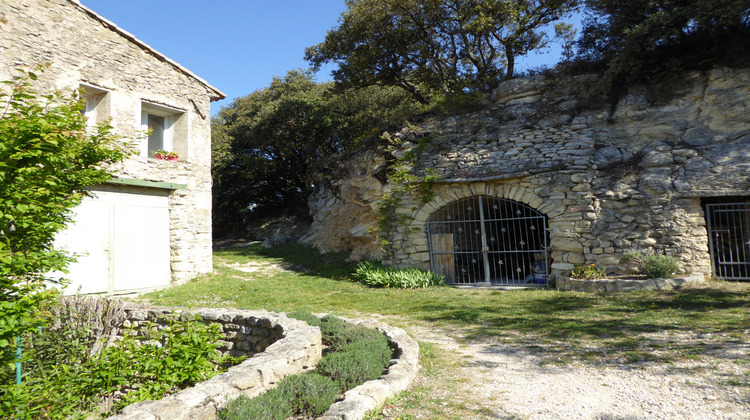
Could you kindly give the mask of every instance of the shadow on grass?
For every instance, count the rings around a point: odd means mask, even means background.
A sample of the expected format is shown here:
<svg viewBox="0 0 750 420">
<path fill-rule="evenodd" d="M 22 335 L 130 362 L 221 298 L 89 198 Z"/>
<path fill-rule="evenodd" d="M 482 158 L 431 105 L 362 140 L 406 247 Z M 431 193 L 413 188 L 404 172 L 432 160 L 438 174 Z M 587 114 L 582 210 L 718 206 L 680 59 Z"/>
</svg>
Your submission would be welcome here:
<svg viewBox="0 0 750 420">
<path fill-rule="evenodd" d="M 466 339 L 477 339 L 495 336 L 533 349 L 541 344 L 546 354 L 554 360 L 600 358 L 620 362 L 666 361 L 675 358 L 690 358 L 711 353 L 723 346 L 730 346 L 746 338 L 750 329 L 750 317 L 746 316 L 750 303 L 750 293 L 713 287 L 664 292 L 646 292 L 599 295 L 550 291 L 533 293 L 515 292 L 516 296 L 496 304 L 476 305 L 469 301 L 453 301 L 444 305 L 432 303 L 420 307 L 421 319 L 432 322 L 447 322 L 463 326 Z M 653 335 L 649 333 L 667 333 Z"/>
<path fill-rule="evenodd" d="M 355 265 L 345 260 L 348 256 L 344 253 L 332 252 L 322 254 L 315 248 L 297 243 L 289 243 L 281 246 L 270 248 L 264 248 L 257 244 L 245 247 L 222 248 L 218 253 L 226 256 L 251 258 L 259 256 L 270 258 L 281 259 L 288 269 L 294 271 L 305 274 L 312 274 L 322 277 L 338 280 L 348 279 L 354 270 Z"/>
</svg>

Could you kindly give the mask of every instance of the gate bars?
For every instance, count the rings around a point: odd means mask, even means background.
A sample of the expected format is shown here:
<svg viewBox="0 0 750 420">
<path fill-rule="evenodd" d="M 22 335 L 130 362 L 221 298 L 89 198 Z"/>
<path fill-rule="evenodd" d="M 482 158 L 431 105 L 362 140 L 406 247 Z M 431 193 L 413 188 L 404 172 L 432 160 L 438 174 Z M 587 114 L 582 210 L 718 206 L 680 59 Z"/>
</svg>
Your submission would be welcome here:
<svg viewBox="0 0 750 420">
<path fill-rule="evenodd" d="M 706 205 L 709 249 L 713 268 L 714 275 L 728 280 L 750 280 L 750 203 L 710 203 Z"/>
<path fill-rule="evenodd" d="M 439 210 L 427 221 L 427 228 L 432 270 L 445 276 L 447 283 L 456 284 L 515 284 L 546 283 L 549 273 L 547 222 L 546 216 L 523 204 L 510 200 L 484 196 L 477 196 L 450 203 Z"/>
</svg>

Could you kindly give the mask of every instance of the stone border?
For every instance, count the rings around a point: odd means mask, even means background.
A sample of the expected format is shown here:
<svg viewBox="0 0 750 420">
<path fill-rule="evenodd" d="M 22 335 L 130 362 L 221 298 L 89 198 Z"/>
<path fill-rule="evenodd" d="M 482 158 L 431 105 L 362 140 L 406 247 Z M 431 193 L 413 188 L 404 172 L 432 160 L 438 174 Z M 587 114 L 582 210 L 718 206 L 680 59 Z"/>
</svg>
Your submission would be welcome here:
<svg viewBox="0 0 750 420">
<path fill-rule="evenodd" d="M 223 318 L 239 325 L 244 319 L 257 324 L 258 320 L 268 329 L 282 329 L 282 336 L 259 353 L 240 364 L 229 368 L 227 372 L 215 376 L 208 380 L 157 401 L 145 401 L 133 404 L 123 409 L 121 414 L 108 418 L 112 420 L 173 420 L 214 419 L 219 409 L 225 406 L 227 401 L 242 395 L 252 398 L 275 386 L 283 377 L 313 368 L 322 357 L 322 339 L 320 329 L 298 320 L 289 318 L 285 315 L 263 311 L 252 311 L 205 309 L 194 309 L 189 312 L 198 315 L 203 319 L 210 322 L 218 322 Z"/>
<path fill-rule="evenodd" d="M 567 277 L 558 276 L 556 280 L 556 286 L 558 290 L 568 291 L 599 292 L 628 292 L 644 290 L 673 290 L 700 283 L 704 281 L 702 274 L 693 274 L 688 276 L 679 278 L 657 279 L 597 279 L 593 280 L 575 279 Z"/>
<path fill-rule="evenodd" d="M 391 361 L 386 373 L 376 380 L 369 381 L 346 392 L 343 400 L 332 404 L 319 420 L 358 420 L 364 418 L 367 412 L 382 407 L 387 399 L 408 388 L 416 378 L 419 367 L 419 345 L 403 329 L 392 327 L 384 323 L 370 320 L 356 320 L 341 318 L 346 321 L 354 324 L 377 329 L 385 335 L 394 349 L 394 357 Z"/>
<path fill-rule="evenodd" d="M 227 401 L 242 395 L 252 398 L 273 387 L 285 376 L 300 373 L 313 368 L 322 356 L 322 345 L 320 329 L 282 314 L 260 311 L 251 311 L 208 309 L 195 309 L 188 311 L 209 322 L 240 323 L 245 318 L 272 330 L 282 329 L 282 337 L 268 346 L 264 351 L 208 380 L 157 401 L 143 401 L 126 407 L 121 414 L 109 418 L 109 420 L 173 420 L 215 419 L 219 409 L 224 407 Z M 394 351 L 394 355 L 385 374 L 376 380 L 369 381 L 344 393 L 344 399 L 335 403 L 319 418 L 325 420 L 358 420 L 364 418 L 367 412 L 382 407 L 386 400 L 409 387 L 416 378 L 419 367 L 419 345 L 403 330 L 377 321 L 348 319 L 342 318 L 347 322 L 379 330 L 386 336 Z M 129 305 L 128 310 L 140 310 L 150 312 L 173 312 L 171 309 Z M 187 312 L 182 308 L 173 310 Z"/>
</svg>

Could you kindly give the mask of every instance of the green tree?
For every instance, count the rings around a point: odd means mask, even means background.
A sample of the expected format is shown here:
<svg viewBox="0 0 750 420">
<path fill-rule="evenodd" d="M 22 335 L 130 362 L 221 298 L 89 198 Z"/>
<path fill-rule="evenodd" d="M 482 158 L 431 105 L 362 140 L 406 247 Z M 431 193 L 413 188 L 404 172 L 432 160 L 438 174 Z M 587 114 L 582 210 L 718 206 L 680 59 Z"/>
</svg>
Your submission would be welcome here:
<svg viewBox="0 0 750 420">
<path fill-rule="evenodd" d="M 516 59 L 545 46 L 548 40 L 545 30 L 549 24 L 572 12 L 578 6 L 578 0 L 346 0 L 348 9 L 341 16 L 339 26 L 328 32 L 325 41 L 306 50 L 306 59 L 317 68 L 324 63 L 335 63 L 337 68 L 332 72 L 336 81 L 346 86 L 362 87 L 372 85 L 397 86 L 406 90 L 419 102 L 427 104 L 433 94 L 452 95 L 470 92 L 490 92 L 503 80 L 514 77 Z"/>
<path fill-rule="evenodd" d="M 0 112 L 0 362 L 6 363 L 11 354 L 9 348 L 15 348 L 15 337 L 34 329 L 40 322 L 40 308 L 56 295 L 48 287 L 47 273 L 63 271 L 73 257 L 53 247 L 54 236 L 70 221 L 72 209 L 78 205 L 87 193 L 86 187 L 106 181 L 111 175 L 104 167 L 124 158 L 126 151 L 107 125 L 98 126 L 95 132 L 87 131 L 86 120 L 82 113 L 84 104 L 74 96 L 68 96 L 58 93 L 40 95 L 33 90 L 32 83 L 37 78 L 33 72 L 25 72 L 13 81 L 3 82 L 0 98 L 2 105 Z M 0 373 L 0 380 L 9 372 L 4 368 Z"/>
<path fill-rule="evenodd" d="M 312 191 L 315 173 L 337 156 L 348 151 L 368 138 L 401 121 L 401 117 L 415 108 L 414 101 L 397 89 L 372 88 L 359 90 L 336 90 L 332 83 L 319 84 L 314 81 L 311 74 L 301 71 L 290 71 L 284 78 L 274 78 L 270 86 L 234 100 L 230 106 L 222 109 L 212 121 L 214 230 L 218 234 L 229 233 L 239 228 L 251 217 L 259 217 L 277 214 L 308 214 L 307 199 Z"/>
<path fill-rule="evenodd" d="M 746 0 L 586 0 L 590 13 L 584 24 L 579 44 L 580 58 L 588 62 L 596 63 L 606 72 L 607 80 L 613 88 L 647 80 L 659 75 L 668 75 L 687 68 L 697 68 L 719 64 L 734 64 L 747 63 L 750 44 L 750 2 Z"/>
</svg>

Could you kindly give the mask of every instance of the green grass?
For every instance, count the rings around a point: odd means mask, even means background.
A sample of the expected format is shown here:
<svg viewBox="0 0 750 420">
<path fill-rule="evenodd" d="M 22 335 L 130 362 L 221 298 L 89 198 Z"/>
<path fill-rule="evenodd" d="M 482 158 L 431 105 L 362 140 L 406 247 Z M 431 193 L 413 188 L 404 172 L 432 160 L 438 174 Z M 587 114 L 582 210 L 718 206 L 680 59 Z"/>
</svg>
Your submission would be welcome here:
<svg viewBox="0 0 750 420">
<path fill-rule="evenodd" d="M 521 344 L 544 353 L 548 363 L 566 363 L 574 359 L 599 363 L 660 362 L 697 357 L 711 352 L 719 343 L 749 341 L 750 320 L 746 313 L 750 307 L 750 283 L 717 283 L 705 287 L 665 292 L 653 291 L 602 295 L 539 289 L 507 291 L 473 290 L 433 287 L 422 289 L 373 289 L 348 280 L 354 266 L 345 262 L 342 255 L 322 254 L 297 244 L 271 249 L 251 247 L 215 251 L 215 272 L 178 287 L 145 295 L 152 303 L 170 306 L 220 306 L 278 311 L 299 310 L 355 317 L 364 314 L 381 314 L 391 317 L 396 325 L 416 322 L 457 331 L 466 339 L 488 339 Z M 288 270 L 263 274 L 249 273 L 226 267 L 228 263 L 276 263 L 285 265 Z M 670 340 L 669 335 L 706 334 L 710 339 L 681 344 L 685 340 Z M 667 339 L 655 340 L 649 333 L 666 333 Z"/>
</svg>

